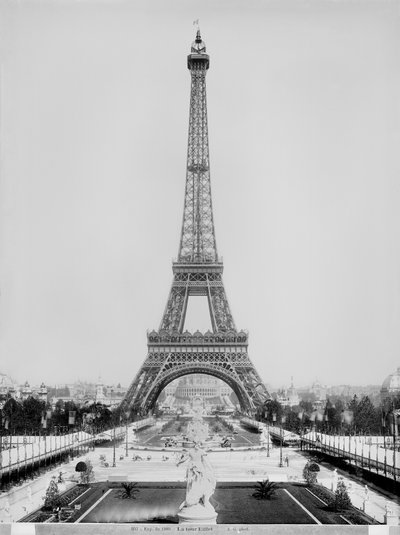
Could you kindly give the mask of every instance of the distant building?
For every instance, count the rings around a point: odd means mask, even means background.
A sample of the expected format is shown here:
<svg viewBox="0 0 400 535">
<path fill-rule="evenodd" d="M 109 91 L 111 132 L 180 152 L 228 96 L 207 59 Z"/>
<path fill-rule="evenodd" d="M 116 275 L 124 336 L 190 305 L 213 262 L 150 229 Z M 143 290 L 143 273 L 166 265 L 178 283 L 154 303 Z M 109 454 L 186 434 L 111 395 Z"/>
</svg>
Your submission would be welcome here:
<svg viewBox="0 0 400 535">
<path fill-rule="evenodd" d="M 310 402 L 315 410 L 322 409 L 325 407 L 327 399 L 327 392 L 328 390 L 326 386 L 322 386 L 318 381 L 315 381 L 311 387 L 306 388 L 298 389 L 298 394 L 301 401 Z"/>
<path fill-rule="evenodd" d="M 109 407 L 109 408 L 116 407 L 120 404 L 122 400 L 125 395 L 127 389 L 123 387 L 119 384 L 117 386 L 111 385 L 105 386 L 101 378 L 99 377 L 98 382 L 97 380 L 94 399 L 87 398 L 85 401 L 86 404 L 93 402 L 100 403 Z"/>
<path fill-rule="evenodd" d="M 106 397 L 105 392 L 104 385 L 100 377 L 99 376 L 98 382 L 97 380 L 96 387 L 95 402 L 98 403 L 104 403 L 104 401 Z"/>
<path fill-rule="evenodd" d="M 44 402 L 47 402 L 47 398 L 48 392 L 47 388 L 43 382 L 42 382 L 39 388 L 36 392 L 38 399 Z"/>
<path fill-rule="evenodd" d="M 382 402 L 385 402 L 399 395 L 400 395 L 400 367 L 398 367 L 396 371 L 386 377 L 386 378 L 383 382 L 380 393 Z"/>
<path fill-rule="evenodd" d="M 16 383 L 12 378 L 5 374 L 0 373 L 0 400 L 5 399 L 10 396 L 14 398 L 16 398 L 17 397 L 18 387 Z"/>
<path fill-rule="evenodd" d="M 291 386 L 286 389 L 281 389 L 277 394 L 277 400 L 282 406 L 293 407 L 299 405 L 300 401 L 300 398 L 296 389 L 293 382 L 293 376 L 291 379 Z"/>
<path fill-rule="evenodd" d="M 311 388 L 311 392 L 315 395 L 316 402 L 326 402 L 327 394 L 327 390 L 326 386 L 322 386 L 317 380 L 316 382 L 314 382 Z"/>
<path fill-rule="evenodd" d="M 234 410 L 237 400 L 231 388 L 225 383 L 219 379 L 205 374 L 191 374 L 171 382 L 164 390 L 164 396 L 160 396 L 160 406 L 165 409 L 175 409 L 182 408 L 188 411 L 195 406 L 201 405 L 205 410 L 210 411 L 218 407 L 224 407 L 224 409 Z"/>
<path fill-rule="evenodd" d="M 33 391 L 28 381 L 26 381 L 24 385 L 22 387 L 20 391 L 20 396 L 23 401 L 27 399 L 32 396 L 33 392 Z"/>
<path fill-rule="evenodd" d="M 64 402 L 73 402 L 78 406 L 89 405 L 96 403 L 100 403 L 110 408 L 118 406 L 125 394 L 126 388 L 121 386 L 121 384 L 116 385 L 105 385 L 100 376 L 96 383 L 91 383 L 79 381 L 74 383 L 50 389 L 51 401 L 53 408 L 59 399 Z"/>
</svg>

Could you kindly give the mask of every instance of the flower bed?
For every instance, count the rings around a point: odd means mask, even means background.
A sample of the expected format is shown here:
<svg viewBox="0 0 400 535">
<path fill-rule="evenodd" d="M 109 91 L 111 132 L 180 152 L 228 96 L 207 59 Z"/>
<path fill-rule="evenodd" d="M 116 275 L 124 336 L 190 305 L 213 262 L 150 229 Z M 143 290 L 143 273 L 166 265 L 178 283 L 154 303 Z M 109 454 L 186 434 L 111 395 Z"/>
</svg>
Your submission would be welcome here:
<svg viewBox="0 0 400 535">
<path fill-rule="evenodd" d="M 61 498 L 60 507 L 64 507 L 68 505 L 74 500 L 81 495 L 86 491 L 88 487 L 85 485 L 76 485 L 76 486 L 71 489 L 70 489 L 63 494 Z"/>
<path fill-rule="evenodd" d="M 379 524 L 379 523 L 352 505 L 350 508 L 339 511 L 342 517 L 343 517 L 353 524 L 358 525 L 362 525 Z M 319 484 L 309 486 L 310 491 L 322 500 L 327 503 L 327 507 L 332 510 L 332 503 L 334 499 L 334 493 L 328 489 Z"/>
<path fill-rule="evenodd" d="M 334 499 L 334 493 L 321 485 L 317 484 L 309 485 L 309 489 L 317 496 L 328 504 Z"/>
<path fill-rule="evenodd" d="M 84 493 L 88 487 L 87 485 L 77 485 L 66 491 L 60 498 L 60 511 L 52 510 L 47 511 L 42 508 L 25 520 L 24 521 L 37 523 L 52 522 L 67 522 L 75 512 L 73 504 L 70 508 L 69 504 Z"/>
</svg>

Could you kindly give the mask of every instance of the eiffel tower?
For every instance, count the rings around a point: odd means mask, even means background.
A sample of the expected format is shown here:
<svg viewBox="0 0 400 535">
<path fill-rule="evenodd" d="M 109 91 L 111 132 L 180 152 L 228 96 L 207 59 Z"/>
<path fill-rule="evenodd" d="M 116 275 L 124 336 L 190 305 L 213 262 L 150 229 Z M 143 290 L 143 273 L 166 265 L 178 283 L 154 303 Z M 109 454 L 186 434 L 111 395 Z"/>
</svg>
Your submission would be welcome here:
<svg viewBox="0 0 400 535">
<path fill-rule="evenodd" d="M 183 220 L 177 261 L 173 263 L 173 281 L 159 330 L 148 333 L 148 354 L 121 404 L 122 411 L 131 408 L 143 414 L 148 413 L 154 406 L 159 395 L 168 383 L 181 376 L 193 373 L 204 373 L 220 378 L 230 386 L 236 394 L 243 412 L 251 414 L 263 403 L 269 399 L 269 395 L 248 355 L 248 336 L 246 332 L 237 330 L 230 309 L 222 280 L 223 262 L 218 258 L 214 227 L 210 180 L 206 93 L 206 74 L 209 67 L 209 57 L 199 29 L 187 60 L 187 65 L 191 75 L 191 88 L 186 180 Z M 207 296 L 212 331 L 191 333 L 183 330 L 189 296 Z"/>
</svg>

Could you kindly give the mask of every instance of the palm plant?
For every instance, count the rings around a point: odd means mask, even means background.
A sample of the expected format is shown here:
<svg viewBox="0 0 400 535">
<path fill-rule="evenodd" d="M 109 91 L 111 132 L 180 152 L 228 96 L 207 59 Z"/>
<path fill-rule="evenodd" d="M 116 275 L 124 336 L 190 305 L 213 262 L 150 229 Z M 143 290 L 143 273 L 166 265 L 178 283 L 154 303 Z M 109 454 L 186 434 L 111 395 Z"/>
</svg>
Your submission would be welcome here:
<svg viewBox="0 0 400 535">
<path fill-rule="evenodd" d="M 276 491 L 276 487 L 275 483 L 271 482 L 267 478 L 267 480 L 260 481 L 254 486 L 255 490 L 252 494 L 253 497 L 259 500 L 270 500 Z"/>
<path fill-rule="evenodd" d="M 126 483 L 121 483 L 122 490 L 121 488 L 118 494 L 118 497 L 124 499 L 136 499 L 136 494 L 140 492 L 140 491 L 137 487 L 137 482 L 130 482 Z"/>
</svg>

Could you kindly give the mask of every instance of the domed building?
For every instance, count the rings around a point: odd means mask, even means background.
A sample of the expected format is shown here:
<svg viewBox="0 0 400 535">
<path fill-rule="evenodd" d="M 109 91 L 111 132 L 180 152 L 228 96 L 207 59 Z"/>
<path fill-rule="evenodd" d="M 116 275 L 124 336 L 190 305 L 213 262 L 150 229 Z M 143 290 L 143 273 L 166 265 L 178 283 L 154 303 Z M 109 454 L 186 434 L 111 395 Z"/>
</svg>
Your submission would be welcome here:
<svg viewBox="0 0 400 535">
<path fill-rule="evenodd" d="M 383 382 L 382 387 L 380 392 L 382 403 L 400 394 L 400 367 L 398 367 L 396 371 L 388 376 Z"/>
<path fill-rule="evenodd" d="M 25 400 L 32 396 L 33 392 L 33 391 L 28 381 L 26 381 L 24 385 L 22 387 L 20 391 L 21 393 L 21 399 L 24 400 Z"/>
<path fill-rule="evenodd" d="M 294 386 L 293 377 L 291 377 L 291 385 L 289 388 L 279 391 L 277 396 L 277 400 L 281 405 L 291 407 L 299 405 L 300 399 L 297 390 Z"/>
<path fill-rule="evenodd" d="M 7 375 L 2 373 L 0 373 L 0 397 L 4 397 L 8 395 L 10 395 L 15 398 L 16 396 L 17 389 L 17 385 L 14 380 Z"/>
<path fill-rule="evenodd" d="M 230 387 L 220 379 L 204 374 L 191 374 L 172 381 L 165 389 L 165 396 L 162 397 L 162 408 L 182 408 L 187 411 L 196 406 L 201 405 L 206 411 L 210 412 L 218 406 L 234 410 L 237 399 Z"/>
</svg>

